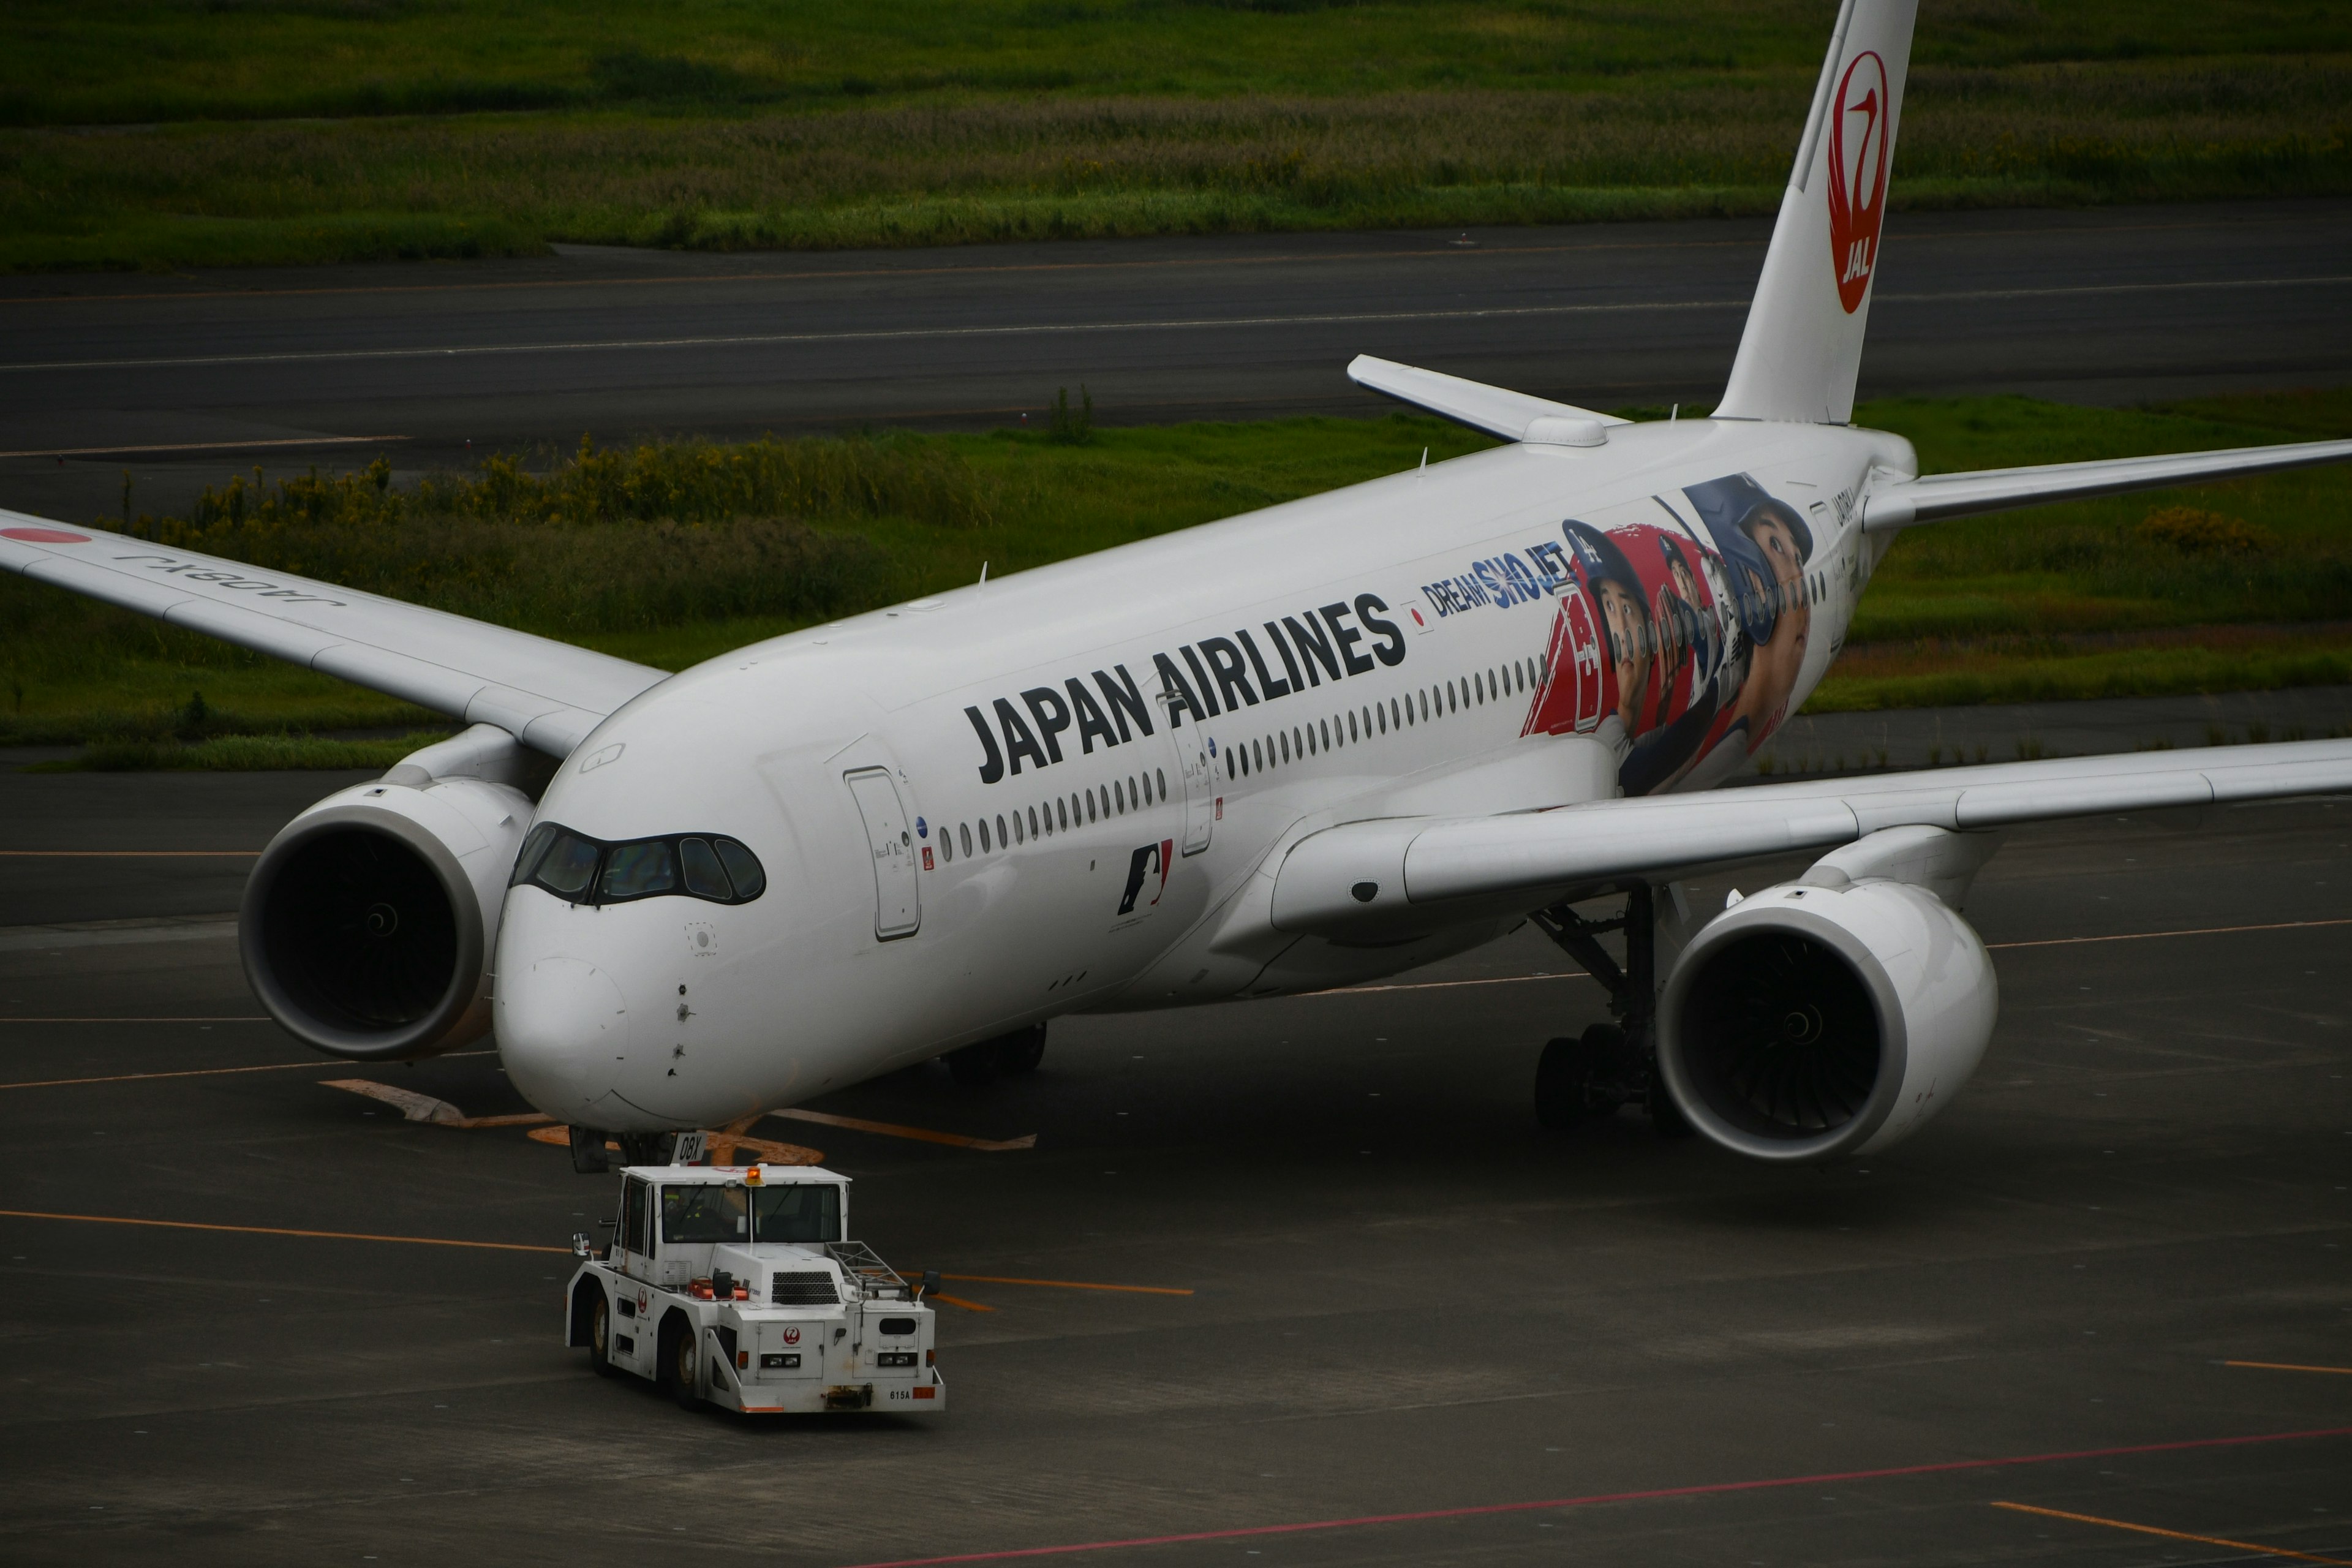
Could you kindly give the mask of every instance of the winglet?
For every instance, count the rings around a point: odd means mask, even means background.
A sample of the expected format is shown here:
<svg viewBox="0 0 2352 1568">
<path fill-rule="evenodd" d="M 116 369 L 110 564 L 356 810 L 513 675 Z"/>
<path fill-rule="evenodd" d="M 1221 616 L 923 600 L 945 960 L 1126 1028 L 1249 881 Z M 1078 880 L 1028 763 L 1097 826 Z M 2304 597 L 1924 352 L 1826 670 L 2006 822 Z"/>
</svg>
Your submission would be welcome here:
<svg viewBox="0 0 2352 1568">
<path fill-rule="evenodd" d="M 1629 423 L 1618 417 L 1368 355 L 1359 355 L 1347 368 L 1350 379 L 1370 390 L 1425 409 L 1462 425 L 1513 441 L 1548 439 L 1565 445 L 1599 445 L 1599 428 Z M 1563 426 L 1532 429 L 1540 419 L 1562 420 Z M 1584 433 L 1576 426 L 1591 427 L 1591 439 L 1579 439 Z"/>
</svg>

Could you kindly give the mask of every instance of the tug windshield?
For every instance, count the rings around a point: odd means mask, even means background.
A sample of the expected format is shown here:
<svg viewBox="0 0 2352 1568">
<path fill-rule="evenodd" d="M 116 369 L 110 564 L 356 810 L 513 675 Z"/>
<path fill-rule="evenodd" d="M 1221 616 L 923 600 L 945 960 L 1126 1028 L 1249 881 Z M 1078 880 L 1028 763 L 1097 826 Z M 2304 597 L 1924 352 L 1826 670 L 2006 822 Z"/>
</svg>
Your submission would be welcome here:
<svg viewBox="0 0 2352 1568">
<path fill-rule="evenodd" d="M 667 1243 L 732 1243 L 746 1240 L 745 1190 L 739 1186 L 709 1184 L 665 1184 L 662 1193 L 662 1238 Z"/>
<path fill-rule="evenodd" d="M 841 1241 L 841 1188 L 832 1184 L 771 1185 L 752 1190 L 757 1242 L 814 1243 Z"/>
</svg>

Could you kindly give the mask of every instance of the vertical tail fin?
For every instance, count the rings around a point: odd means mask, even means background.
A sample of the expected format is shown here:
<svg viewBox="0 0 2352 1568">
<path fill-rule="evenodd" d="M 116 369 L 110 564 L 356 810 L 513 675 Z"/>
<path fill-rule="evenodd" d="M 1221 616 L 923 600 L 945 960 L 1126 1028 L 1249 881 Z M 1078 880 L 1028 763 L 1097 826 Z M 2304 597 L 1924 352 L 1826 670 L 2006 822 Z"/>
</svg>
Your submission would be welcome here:
<svg viewBox="0 0 2352 1568">
<path fill-rule="evenodd" d="M 1717 417 L 1843 424 L 1851 418 L 1916 8 L 1916 0 L 1844 0 L 1724 398 Z"/>
</svg>

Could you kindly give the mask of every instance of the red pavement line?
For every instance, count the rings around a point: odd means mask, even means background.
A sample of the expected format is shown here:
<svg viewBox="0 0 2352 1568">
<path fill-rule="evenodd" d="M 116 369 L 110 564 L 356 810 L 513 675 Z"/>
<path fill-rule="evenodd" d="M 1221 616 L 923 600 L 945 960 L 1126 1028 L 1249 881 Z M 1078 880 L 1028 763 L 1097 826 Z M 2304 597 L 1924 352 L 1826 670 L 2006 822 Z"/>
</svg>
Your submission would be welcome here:
<svg viewBox="0 0 2352 1568">
<path fill-rule="evenodd" d="M 1562 1499 L 1483 1505 L 1035 1547 L 864 1563 L 850 1568 L 931 1568 L 935 1565 L 1014 1560 L 1099 1551 L 1283 1535 L 1391 1524 L 1480 1517 L 1584 1507 L 1601 1504 L 1712 1495 L 2030 1466 L 2061 1462 L 2267 1444 L 2288 1441 L 2352 1436 L 2352 1426 L 2338 1427 L 1932 1463 L 1919 1465 L 1587 1495 Z"/>
</svg>

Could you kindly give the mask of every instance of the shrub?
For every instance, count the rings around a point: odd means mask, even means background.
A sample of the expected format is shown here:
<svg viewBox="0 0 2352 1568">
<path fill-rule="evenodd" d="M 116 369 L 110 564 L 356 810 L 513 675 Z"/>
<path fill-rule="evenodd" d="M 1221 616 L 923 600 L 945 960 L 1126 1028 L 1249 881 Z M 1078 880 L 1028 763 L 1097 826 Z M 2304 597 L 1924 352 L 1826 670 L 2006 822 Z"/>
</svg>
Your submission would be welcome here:
<svg viewBox="0 0 2352 1568">
<path fill-rule="evenodd" d="M 2137 531 L 2142 540 L 2191 553 L 2253 554 L 2263 551 L 2272 541 L 2267 531 L 2233 516 L 2185 506 L 2171 506 L 2151 511 L 2139 524 Z"/>
</svg>

